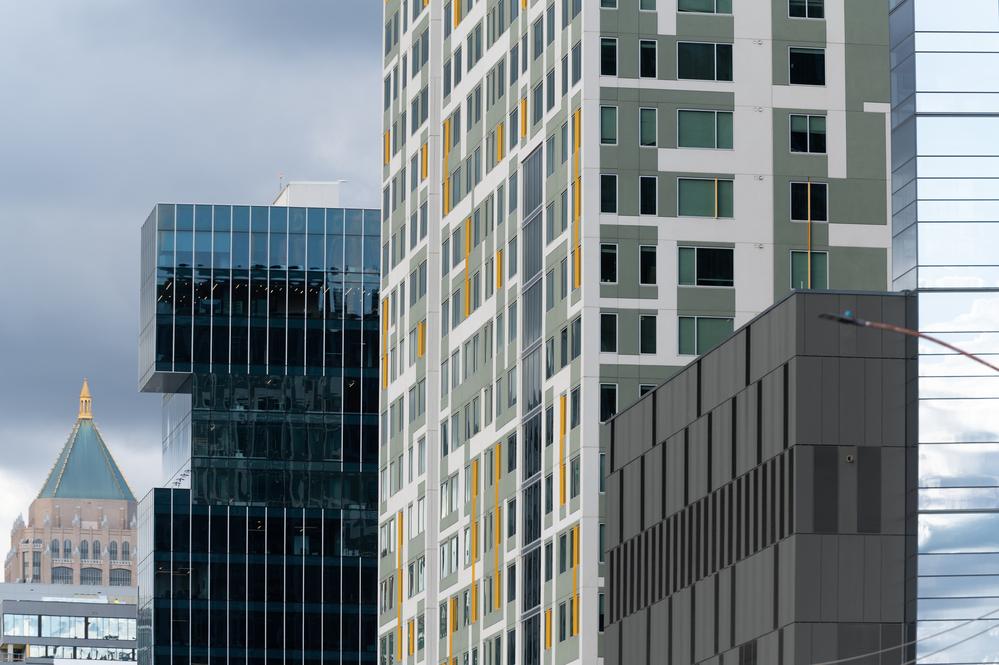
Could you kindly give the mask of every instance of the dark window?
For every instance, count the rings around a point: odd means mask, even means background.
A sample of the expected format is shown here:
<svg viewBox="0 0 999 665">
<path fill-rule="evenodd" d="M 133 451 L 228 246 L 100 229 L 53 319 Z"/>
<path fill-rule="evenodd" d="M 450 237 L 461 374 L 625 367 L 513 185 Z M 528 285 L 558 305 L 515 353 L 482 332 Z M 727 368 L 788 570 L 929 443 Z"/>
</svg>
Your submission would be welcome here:
<svg viewBox="0 0 999 665">
<path fill-rule="evenodd" d="M 600 61 L 600 74 L 608 76 L 617 76 L 617 40 L 614 38 L 601 38 Z"/>
<path fill-rule="evenodd" d="M 656 353 L 656 340 L 657 328 L 656 324 L 657 318 L 655 315 L 642 315 L 640 318 L 640 353 L 645 354 L 652 354 Z"/>
<path fill-rule="evenodd" d="M 643 285 L 652 285 L 656 284 L 656 260 L 657 248 L 653 246 L 641 246 L 640 251 L 639 282 Z"/>
<path fill-rule="evenodd" d="M 617 246 L 613 244 L 601 244 L 601 269 L 600 278 L 602 283 L 617 283 Z"/>
<path fill-rule="evenodd" d="M 809 207 L 811 210 L 811 222 L 828 222 L 827 208 L 827 183 L 791 182 L 791 219 L 795 221 L 809 221 Z"/>
<path fill-rule="evenodd" d="M 617 176 L 613 174 L 600 174 L 600 189 L 601 213 L 617 213 Z"/>
<path fill-rule="evenodd" d="M 678 247 L 679 284 L 683 285 L 706 286 L 733 286 L 734 282 L 733 259 L 734 251 L 730 248 L 694 247 Z"/>
<path fill-rule="evenodd" d="M 600 347 L 601 352 L 617 352 L 617 315 L 612 313 L 601 313 L 600 318 L 600 322 L 601 326 Z"/>
<path fill-rule="evenodd" d="M 641 77 L 655 78 L 657 74 L 657 44 L 655 40 L 640 40 L 640 52 L 639 56 L 640 72 Z"/>
<path fill-rule="evenodd" d="M 795 18 L 808 18 L 819 19 L 824 18 L 824 0 L 789 0 L 788 11 L 789 16 Z"/>
<path fill-rule="evenodd" d="M 645 215 L 653 215 L 657 214 L 657 184 L 658 180 L 656 176 L 640 176 L 640 214 Z"/>
<path fill-rule="evenodd" d="M 789 51 L 789 83 L 797 85 L 825 85 L 825 54 L 823 49 L 805 48 L 798 48 L 792 47 Z"/>
<path fill-rule="evenodd" d="M 677 46 L 677 75 L 679 79 L 732 81 L 732 44 L 722 44 L 687 42 L 679 42 Z"/>
<path fill-rule="evenodd" d="M 600 384 L 600 417 L 601 421 L 606 421 L 616 413 L 617 405 L 617 384 Z"/>
<path fill-rule="evenodd" d="M 790 119 L 790 152 L 826 153 L 826 116 L 812 116 L 791 114 Z"/>
</svg>

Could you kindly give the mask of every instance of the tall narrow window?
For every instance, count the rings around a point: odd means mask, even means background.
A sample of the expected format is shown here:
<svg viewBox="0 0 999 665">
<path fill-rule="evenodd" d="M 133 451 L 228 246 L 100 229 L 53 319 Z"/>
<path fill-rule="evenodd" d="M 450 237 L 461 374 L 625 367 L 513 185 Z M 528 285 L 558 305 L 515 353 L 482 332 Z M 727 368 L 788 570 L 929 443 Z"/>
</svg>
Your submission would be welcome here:
<svg viewBox="0 0 999 665">
<path fill-rule="evenodd" d="M 618 129 L 617 114 L 618 110 L 616 106 L 600 106 L 600 138 L 601 144 L 608 145 L 615 145 L 617 142 L 617 133 Z"/>
<path fill-rule="evenodd" d="M 600 384 L 600 390 L 599 395 L 600 403 L 599 407 L 600 413 L 600 419 L 602 422 L 607 420 L 617 413 L 617 384 Z"/>
<path fill-rule="evenodd" d="M 617 176 L 613 174 L 600 174 L 600 191 L 601 213 L 617 213 Z"/>
<path fill-rule="evenodd" d="M 791 251 L 791 280 L 790 287 L 794 289 L 828 289 L 828 252 L 811 252 L 811 286 L 808 281 L 809 263 L 808 251 Z"/>
<path fill-rule="evenodd" d="M 734 209 L 733 192 L 733 181 L 720 179 L 701 179 L 679 178 L 678 183 L 678 216 L 685 216 L 725 218 L 732 218 Z"/>
<path fill-rule="evenodd" d="M 657 328 L 656 322 L 658 318 L 654 315 L 640 315 L 640 354 L 655 354 L 657 347 L 657 338 L 656 340 Z"/>
<path fill-rule="evenodd" d="M 790 152 L 817 153 L 826 153 L 826 116 L 791 114 L 790 119 Z"/>
<path fill-rule="evenodd" d="M 733 114 L 729 111 L 680 110 L 677 114 L 677 147 L 688 148 L 733 149 Z"/>
<path fill-rule="evenodd" d="M 811 222 L 828 222 L 827 203 L 827 183 L 791 182 L 791 199 L 790 204 L 792 221 L 809 221 L 809 208 L 811 211 Z"/>
<path fill-rule="evenodd" d="M 601 38 L 600 45 L 600 74 L 607 76 L 617 76 L 617 38 Z"/>
<path fill-rule="evenodd" d="M 657 198 L 658 180 L 657 176 L 642 176 L 639 178 L 640 210 L 640 214 L 645 215 L 657 215 Z"/>
<path fill-rule="evenodd" d="M 611 313 L 600 313 L 600 348 L 601 352 L 617 352 L 617 314 Z"/>
<path fill-rule="evenodd" d="M 656 285 L 656 268 L 657 248 L 654 246 L 640 246 L 639 281 L 640 285 Z"/>
<path fill-rule="evenodd" d="M 639 115 L 639 143 L 641 147 L 653 147 L 657 146 L 657 109 L 653 108 L 641 108 Z"/>
<path fill-rule="evenodd" d="M 645 78 L 655 78 L 657 75 L 657 42 L 654 40 L 643 40 L 639 41 L 639 76 Z"/>
<path fill-rule="evenodd" d="M 600 279 L 601 283 L 617 283 L 617 245 L 613 244 L 601 244 L 601 258 L 600 267 L 601 265 Z"/>
<path fill-rule="evenodd" d="M 732 44 L 701 43 L 695 42 L 677 42 L 677 78 L 682 79 L 732 81 Z"/>
<path fill-rule="evenodd" d="M 820 86 L 825 85 L 825 53 L 823 49 L 792 47 L 789 51 L 789 83 L 795 85 L 815 85 Z"/>
</svg>

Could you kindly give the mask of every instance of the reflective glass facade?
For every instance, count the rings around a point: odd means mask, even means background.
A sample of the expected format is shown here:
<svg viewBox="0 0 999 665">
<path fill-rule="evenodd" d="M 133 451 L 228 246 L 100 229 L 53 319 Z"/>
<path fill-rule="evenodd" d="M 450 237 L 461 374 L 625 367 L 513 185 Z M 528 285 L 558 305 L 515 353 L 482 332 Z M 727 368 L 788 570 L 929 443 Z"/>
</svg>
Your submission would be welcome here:
<svg viewBox="0 0 999 665">
<path fill-rule="evenodd" d="M 139 660 L 146 663 L 372 662 L 375 658 L 375 556 L 377 512 L 379 218 L 377 210 L 163 204 L 156 206 L 143 227 L 140 359 L 140 388 L 163 393 L 163 465 L 166 488 L 153 490 L 140 505 Z"/>
<path fill-rule="evenodd" d="M 999 82 L 996 78 L 999 37 L 999 7 L 993 0 L 967 0 L 958 4 L 934 0 L 892 1 L 891 30 L 893 94 L 893 270 L 896 289 L 918 289 L 920 329 L 996 363 L 999 351 L 999 215 Z M 999 494 L 999 374 L 932 344 L 920 346 L 918 390 L 919 481 L 918 502 L 917 654 L 921 663 L 993 662 L 999 649 Z"/>
</svg>

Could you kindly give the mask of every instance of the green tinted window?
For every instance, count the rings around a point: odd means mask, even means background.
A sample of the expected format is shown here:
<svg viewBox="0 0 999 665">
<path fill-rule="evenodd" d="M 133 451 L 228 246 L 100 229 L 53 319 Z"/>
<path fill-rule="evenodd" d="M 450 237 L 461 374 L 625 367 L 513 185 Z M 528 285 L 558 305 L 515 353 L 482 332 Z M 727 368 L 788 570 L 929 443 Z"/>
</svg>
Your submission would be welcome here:
<svg viewBox="0 0 999 665">
<path fill-rule="evenodd" d="M 647 147 L 653 147 L 657 145 L 657 113 L 656 109 L 646 108 L 640 109 L 640 146 Z"/>
<path fill-rule="evenodd" d="M 717 345 L 732 333 L 733 329 L 733 319 L 711 318 L 697 318 L 697 344 L 696 353 L 699 355 L 706 353 Z"/>
<path fill-rule="evenodd" d="M 696 282 L 696 252 L 695 248 L 689 247 L 681 247 L 678 251 L 679 277 L 679 284 L 684 285 L 694 285 Z"/>
<path fill-rule="evenodd" d="M 617 144 L 617 108 L 612 106 L 603 106 L 600 108 L 601 116 L 601 121 L 600 125 L 601 131 L 601 144 Z"/>
<path fill-rule="evenodd" d="M 808 267 L 808 251 L 791 251 L 791 289 L 805 289 L 810 288 L 807 281 Z M 811 257 L 812 267 L 812 289 L 828 289 L 828 254 L 824 252 L 812 252 Z"/>
<path fill-rule="evenodd" d="M 640 9 L 643 10 L 651 11 L 656 9 L 656 0 L 640 0 Z"/>
<path fill-rule="evenodd" d="M 715 115 L 713 111 L 678 111 L 678 147 L 711 148 L 716 147 L 715 138 Z"/>
<path fill-rule="evenodd" d="M 720 149 L 733 149 L 733 114 L 730 112 L 719 112 L 716 114 L 717 130 L 717 143 L 716 147 Z"/>
<path fill-rule="evenodd" d="M 690 179 L 679 179 L 678 184 L 678 216 L 714 217 L 715 212 L 714 187 L 714 180 Z"/>
<path fill-rule="evenodd" d="M 717 217 L 722 218 L 732 218 L 734 215 L 734 204 L 733 181 L 729 180 L 718 180 L 718 198 Z"/>
<path fill-rule="evenodd" d="M 696 352 L 696 319 L 693 317 L 679 317 L 679 327 L 678 332 L 679 344 L 678 353 L 682 355 L 694 355 Z"/>
</svg>

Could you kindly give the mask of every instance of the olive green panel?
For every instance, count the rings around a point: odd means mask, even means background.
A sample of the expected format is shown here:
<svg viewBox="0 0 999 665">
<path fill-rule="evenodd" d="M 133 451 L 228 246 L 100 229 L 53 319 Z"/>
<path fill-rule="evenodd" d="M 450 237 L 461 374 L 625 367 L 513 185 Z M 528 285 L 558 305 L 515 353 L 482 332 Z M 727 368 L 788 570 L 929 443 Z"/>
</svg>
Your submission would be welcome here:
<svg viewBox="0 0 999 665">
<path fill-rule="evenodd" d="M 846 110 L 862 111 L 865 102 L 877 102 L 886 103 L 890 101 L 889 52 L 885 46 L 848 44 L 845 50 L 846 92 Z"/>
<path fill-rule="evenodd" d="M 846 117 L 847 143 L 847 173 L 850 178 L 872 179 L 878 181 L 882 190 L 886 188 L 887 155 L 885 114 L 879 113 L 847 112 Z"/>
<path fill-rule="evenodd" d="M 886 180 L 868 180 L 851 178 L 846 180 L 834 180 L 829 182 L 829 218 L 832 223 L 851 223 L 881 225 L 887 225 Z"/>
<path fill-rule="evenodd" d="M 820 46 L 824 46 L 826 41 L 826 19 L 812 19 L 790 18 L 788 14 L 788 0 L 771 0 L 771 23 L 772 37 L 774 41 L 775 66 L 776 66 L 778 41 L 786 42 L 791 41 L 796 44 Z M 786 54 L 783 59 L 786 68 Z M 786 72 L 783 81 L 786 83 Z"/>
<path fill-rule="evenodd" d="M 677 310 L 683 315 L 712 315 L 733 316 L 735 311 L 735 289 L 722 287 L 691 287 L 677 286 Z"/>
<path fill-rule="evenodd" d="M 845 18 L 845 39 L 848 44 L 867 44 L 887 47 L 889 43 L 888 14 L 889 4 L 867 0 L 844 0 Z"/>
<path fill-rule="evenodd" d="M 734 17 L 730 15 L 717 15 L 686 12 L 678 12 L 676 23 L 676 34 L 683 40 L 711 41 L 725 43 L 732 43 L 734 36 Z"/>
<path fill-rule="evenodd" d="M 830 249 L 829 268 L 829 285 L 831 289 L 854 290 L 884 290 L 888 288 L 887 250 L 880 248 L 834 248 Z"/>
</svg>

